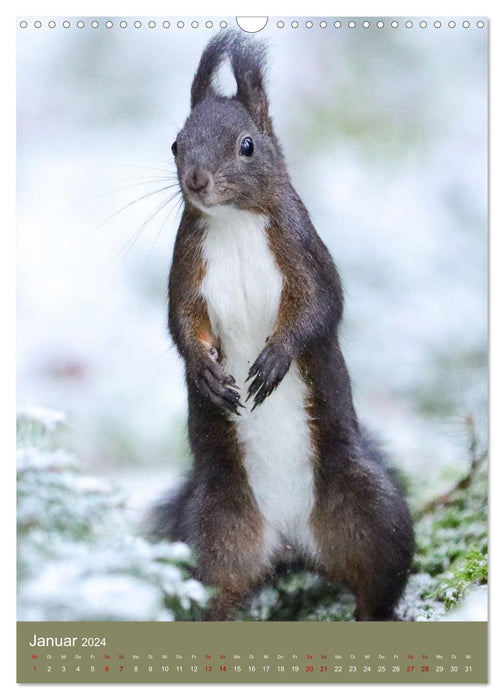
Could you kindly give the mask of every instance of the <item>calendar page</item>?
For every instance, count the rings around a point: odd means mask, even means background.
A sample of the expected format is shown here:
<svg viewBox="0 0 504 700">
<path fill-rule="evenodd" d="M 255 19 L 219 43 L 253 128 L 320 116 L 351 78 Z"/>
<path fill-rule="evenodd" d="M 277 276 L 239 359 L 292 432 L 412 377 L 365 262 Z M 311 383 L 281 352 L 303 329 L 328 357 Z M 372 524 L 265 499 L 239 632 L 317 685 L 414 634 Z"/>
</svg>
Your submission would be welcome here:
<svg viewBox="0 0 504 700">
<path fill-rule="evenodd" d="M 488 569 L 487 474 L 487 141 L 488 17 L 349 17 L 26 16 L 17 18 L 17 289 L 18 293 L 17 518 L 17 679 L 20 684 L 274 683 L 479 684 L 487 682 Z"/>
</svg>

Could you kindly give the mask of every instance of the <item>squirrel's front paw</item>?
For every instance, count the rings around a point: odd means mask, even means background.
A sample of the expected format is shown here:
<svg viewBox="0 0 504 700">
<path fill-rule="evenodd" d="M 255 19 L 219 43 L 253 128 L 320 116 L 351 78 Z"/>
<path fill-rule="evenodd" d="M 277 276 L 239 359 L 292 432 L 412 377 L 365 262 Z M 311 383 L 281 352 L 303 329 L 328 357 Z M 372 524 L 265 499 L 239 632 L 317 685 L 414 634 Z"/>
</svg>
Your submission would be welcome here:
<svg viewBox="0 0 504 700">
<path fill-rule="evenodd" d="M 200 391 L 216 406 L 224 410 L 240 415 L 238 408 L 240 407 L 245 408 L 240 401 L 240 394 L 234 378 L 230 375 L 225 373 L 220 364 L 215 361 L 211 361 L 202 366 L 197 374 L 197 381 Z"/>
<path fill-rule="evenodd" d="M 266 346 L 255 361 L 251 367 L 246 382 L 255 377 L 249 387 L 247 402 L 254 394 L 254 404 L 252 411 L 268 397 L 281 381 L 287 372 L 291 363 L 291 358 L 286 351 L 271 343 Z"/>
</svg>

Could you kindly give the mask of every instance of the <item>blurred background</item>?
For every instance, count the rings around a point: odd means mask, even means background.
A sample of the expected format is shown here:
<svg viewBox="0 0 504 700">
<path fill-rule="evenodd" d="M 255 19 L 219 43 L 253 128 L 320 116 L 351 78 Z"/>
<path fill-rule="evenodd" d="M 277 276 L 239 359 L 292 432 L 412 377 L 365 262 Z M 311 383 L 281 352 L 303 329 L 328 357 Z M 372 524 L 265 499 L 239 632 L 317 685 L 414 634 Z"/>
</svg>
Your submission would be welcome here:
<svg viewBox="0 0 504 700">
<path fill-rule="evenodd" d="M 277 28 L 272 18 L 260 35 L 269 45 L 268 89 L 275 129 L 284 148 L 292 180 L 341 273 L 347 297 L 341 341 L 353 381 L 356 407 L 363 421 L 376 432 L 410 483 L 413 502 L 423 503 L 458 481 L 469 469 L 471 440 L 486 449 L 487 353 L 487 28 L 467 27 L 457 18 L 456 26 L 398 27 L 347 27 Z M 200 28 L 149 26 L 144 18 L 139 29 L 128 16 L 126 29 L 113 17 L 113 25 L 78 28 L 74 17 L 69 26 L 18 29 L 18 401 L 21 406 L 42 406 L 66 413 L 71 427 L 64 439 L 89 474 L 111 476 L 128 492 L 132 509 L 141 509 L 180 477 L 190 462 L 186 439 L 186 402 L 182 365 L 166 332 L 166 283 L 180 211 L 178 198 L 168 201 L 175 173 L 170 148 L 189 111 L 190 85 L 203 47 L 219 26 L 205 27 L 206 18 L 198 18 Z"/>
</svg>

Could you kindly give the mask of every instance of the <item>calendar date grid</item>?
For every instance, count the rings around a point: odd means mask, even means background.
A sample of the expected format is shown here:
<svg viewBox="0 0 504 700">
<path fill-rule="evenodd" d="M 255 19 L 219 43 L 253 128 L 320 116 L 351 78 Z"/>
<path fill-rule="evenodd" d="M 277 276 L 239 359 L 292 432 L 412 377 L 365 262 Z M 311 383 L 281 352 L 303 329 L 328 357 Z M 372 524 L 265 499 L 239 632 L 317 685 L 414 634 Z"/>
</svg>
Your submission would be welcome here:
<svg viewBox="0 0 504 700">
<path fill-rule="evenodd" d="M 472 653 L 459 654 L 421 653 L 370 653 L 356 652 L 312 654 L 308 652 L 290 653 L 275 652 L 271 653 L 169 653 L 165 652 L 143 653 L 128 652 L 106 653 L 96 651 L 91 653 L 35 653 L 31 655 L 33 673 L 74 674 L 86 669 L 90 673 L 120 674 L 126 672 L 142 674 L 215 674 L 326 674 L 379 673 L 414 674 L 472 674 Z"/>
</svg>

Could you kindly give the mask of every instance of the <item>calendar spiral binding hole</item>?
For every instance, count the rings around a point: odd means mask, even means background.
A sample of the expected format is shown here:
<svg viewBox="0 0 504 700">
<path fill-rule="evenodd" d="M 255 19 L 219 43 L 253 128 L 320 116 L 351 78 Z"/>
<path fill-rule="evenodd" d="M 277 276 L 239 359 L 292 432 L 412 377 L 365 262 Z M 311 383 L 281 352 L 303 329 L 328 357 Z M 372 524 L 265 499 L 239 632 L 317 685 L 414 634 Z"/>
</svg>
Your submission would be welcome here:
<svg viewBox="0 0 504 700">
<path fill-rule="evenodd" d="M 273 21 L 272 26 L 278 29 L 342 29 L 384 29 L 388 28 L 397 29 L 403 27 L 407 29 L 417 28 L 424 29 L 430 28 L 439 29 L 447 26 L 450 30 L 460 27 L 467 29 L 474 27 L 481 29 L 487 27 L 487 21 L 475 18 L 470 20 L 434 19 L 427 20 L 421 19 L 404 19 L 400 21 L 396 19 L 354 18 L 325 19 L 315 18 L 286 18 Z M 100 18 L 84 20 L 80 19 L 71 20 L 67 19 L 58 21 L 51 19 L 44 22 L 38 19 L 30 21 L 22 18 L 19 22 L 19 27 L 26 30 L 31 26 L 36 29 L 41 29 L 45 26 L 50 29 L 62 28 L 67 29 L 74 27 L 81 29 L 87 28 L 124 29 L 130 28 L 137 29 L 197 29 L 201 28 L 212 29 L 226 29 L 230 23 L 226 20 L 205 20 L 201 18 L 189 20 L 177 20 L 171 22 L 167 20 L 111 19 Z"/>
</svg>

